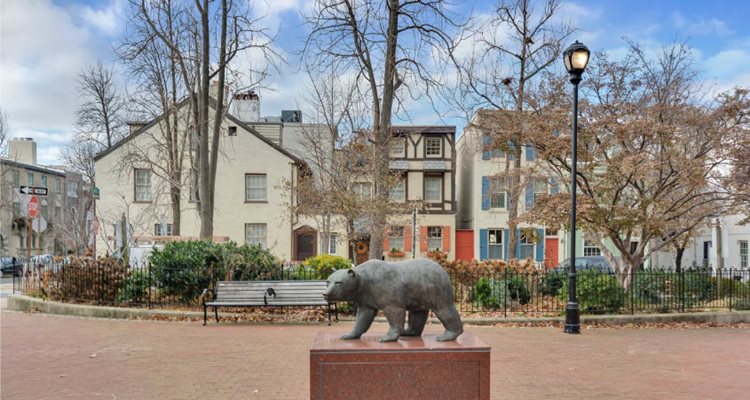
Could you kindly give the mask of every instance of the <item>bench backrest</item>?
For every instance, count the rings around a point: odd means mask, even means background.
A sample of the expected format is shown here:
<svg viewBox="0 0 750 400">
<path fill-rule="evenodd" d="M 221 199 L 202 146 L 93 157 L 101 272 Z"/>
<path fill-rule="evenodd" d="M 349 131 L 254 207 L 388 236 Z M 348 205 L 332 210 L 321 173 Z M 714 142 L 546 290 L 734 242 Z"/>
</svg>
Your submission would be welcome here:
<svg viewBox="0 0 750 400">
<path fill-rule="evenodd" d="M 292 305 L 297 304 L 327 304 L 322 295 L 327 286 L 326 281 L 218 281 L 216 287 L 216 302 L 244 302 L 263 303 L 264 295 L 268 304 Z M 267 295 L 268 288 L 273 289 L 275 296 Z"/>
</svg>

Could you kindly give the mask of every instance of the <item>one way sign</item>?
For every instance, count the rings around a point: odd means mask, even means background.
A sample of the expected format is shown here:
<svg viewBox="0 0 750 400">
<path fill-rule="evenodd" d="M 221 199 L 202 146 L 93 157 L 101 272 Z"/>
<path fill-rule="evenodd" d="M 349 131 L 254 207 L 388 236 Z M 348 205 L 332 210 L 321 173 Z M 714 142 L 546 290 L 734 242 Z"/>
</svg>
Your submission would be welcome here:
<svg viewBox="0 0 750 400">
<path fill-rule="evenodd" d="M 48 192 L 48 189 L 43 187 L 20 186 L 19 191 L 23 194 L 42 196 L 47 196 Z"/>
</svg>

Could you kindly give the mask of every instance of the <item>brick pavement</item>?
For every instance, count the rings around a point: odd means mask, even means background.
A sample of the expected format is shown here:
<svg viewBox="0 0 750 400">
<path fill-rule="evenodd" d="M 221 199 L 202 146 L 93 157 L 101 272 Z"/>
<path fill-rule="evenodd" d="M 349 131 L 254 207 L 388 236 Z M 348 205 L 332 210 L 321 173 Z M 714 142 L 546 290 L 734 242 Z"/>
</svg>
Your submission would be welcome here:
<svg viewBox="0 0 750 400">
<path fill-rule="evenodd" d="M 308 349 L 318 331 L 346 332 L 350 324 L 259 325 L 228 323 L 203 327 L 200 323 L 111 320 L 101 320 L 8 312 L 0 313 L 0 399 L 307 399 L 309 383 Z M 705 328 L 673 329 L 589 329 L 579 336 L 565 335 L 553 328 L 467 327 L 475 334 L 492 346 L 492 399 L 747 399 L 750 393 L 750 329 Z M 385 332 L 385 324 L 375 324 L 372 332 Z"/>
</svg>

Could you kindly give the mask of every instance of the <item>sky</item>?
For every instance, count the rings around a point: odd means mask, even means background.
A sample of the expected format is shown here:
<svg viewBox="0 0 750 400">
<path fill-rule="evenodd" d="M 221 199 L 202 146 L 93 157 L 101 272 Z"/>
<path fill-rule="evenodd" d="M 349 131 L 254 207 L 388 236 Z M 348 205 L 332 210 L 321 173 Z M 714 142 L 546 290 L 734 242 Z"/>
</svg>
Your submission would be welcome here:
<svg viewBox="0 0 750 400">
<path fill-rule="evenodd" d="M 38 159 L 41 164 L 59 164 L 59 148 L 72 138 L 76 110 L 79 103 L 76 87 L 77 76 L 81 69 L 99 60 L 112 64 L 116 59 L 113 49 L 123 32 L 127 19 L 127 0 L 1 0 L 0 5 L 0 107 L 7 113 L 11 137 L 33 137 L 38 143 Z M 562 17 L 574 23 L 580 29 L 570 39 L 583 41 L 591 50 L 603 50 L 615 55 L 625 53 L 625 38 L 637 41 L 647 48 L 656 49 L 675 40 L 687 40 L 694 52 L 696 63 L 703 72 L 702 78 L 712 90 L 726 90 L 738 85 L 750 87 L 750 25 L 745 22 L 750 10 L 750 1 L 740 0 L 711 2 L 687 0 L 598 0 L 562 2 Z M 311 7 L 311 0 L 252 1 L 254 9 L 265 17 L 264 22 L 277 35 L 274 47 L 291 62 L 305 37 L 305 28 L 299 12 Z M 305 89 L 304 76 L 289 65 L 274 71 L 265 84 L 268 88 L 261 91 L 261 115 L 280 115 L 280 109 L 298 109 Z M 465 122 L 457 119 L 444 120 L 428 106 L 417 104 L 409 122 L 416 124 L 457 124 L 459 133 Z M 489 14 L 498 2 L 477 0 L 459 3 L 455 11 L 462 16 Z"/>
</svg>

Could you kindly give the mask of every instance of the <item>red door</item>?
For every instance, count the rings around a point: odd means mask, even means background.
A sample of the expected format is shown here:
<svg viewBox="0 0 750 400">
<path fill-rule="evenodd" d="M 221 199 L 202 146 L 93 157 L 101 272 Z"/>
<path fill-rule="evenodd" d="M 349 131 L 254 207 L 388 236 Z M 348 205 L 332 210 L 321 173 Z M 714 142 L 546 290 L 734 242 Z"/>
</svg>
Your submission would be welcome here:
<svg viewBox="0 0 750 400">
<path fill-rule="evenodd" d="M 456 260 L 464 260 L 471 261 L 474 257 L 474 237 L 473 230 L 456 230 Z"/>
<path fill-rule="evenodd" d="M 545 266 L 548 270 L 557 266 L 559 262 L 558 257 L 558 247 L 559 243 L 557 238 L 546 238 L 545 241 Z"/>
</svg>

